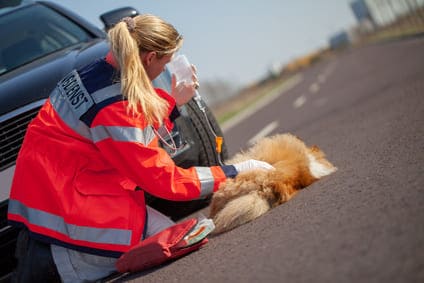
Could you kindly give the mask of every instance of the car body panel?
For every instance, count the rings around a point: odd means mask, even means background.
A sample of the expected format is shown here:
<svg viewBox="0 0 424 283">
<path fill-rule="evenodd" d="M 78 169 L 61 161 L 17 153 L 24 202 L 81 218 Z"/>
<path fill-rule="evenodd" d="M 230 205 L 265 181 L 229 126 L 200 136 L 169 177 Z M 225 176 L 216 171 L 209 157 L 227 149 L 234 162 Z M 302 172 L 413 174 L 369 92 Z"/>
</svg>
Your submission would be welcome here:
<svg viewBox="0 0 424 283">
<path fill-rule="evenodd" d="M 59 80 L 72 70 L 79 67 L 96 58 L 106 55 L 108 48 L 107 44 L 101 39 L 97 39 L 92 42 L 80 44 L 51 54 L 9 72 L 0 77 L 0 98 L 2 102 L 0 106 L 0 117 L 5 114 L 18 108 L 48 96 L 50 92 L 55 86 Z"/>
</svg>

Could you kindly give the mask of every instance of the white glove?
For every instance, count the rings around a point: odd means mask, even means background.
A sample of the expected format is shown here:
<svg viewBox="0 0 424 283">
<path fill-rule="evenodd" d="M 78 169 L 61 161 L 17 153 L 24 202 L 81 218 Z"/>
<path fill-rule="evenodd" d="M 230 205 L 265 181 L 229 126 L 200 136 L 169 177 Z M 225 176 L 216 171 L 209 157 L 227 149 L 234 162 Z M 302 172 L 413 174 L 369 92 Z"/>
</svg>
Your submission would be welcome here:
<svg viewBox="0 0 424 283">
<path fill-rule="evenodd" d="M 267 170 L 275 170 L 275 168 L 271 165 L 269 163 L 252 159 L 249 160 L 234 164 L 233 165 L 239 174 L 240 173 L 246 171 L 258 169 Z"/>
</svg>

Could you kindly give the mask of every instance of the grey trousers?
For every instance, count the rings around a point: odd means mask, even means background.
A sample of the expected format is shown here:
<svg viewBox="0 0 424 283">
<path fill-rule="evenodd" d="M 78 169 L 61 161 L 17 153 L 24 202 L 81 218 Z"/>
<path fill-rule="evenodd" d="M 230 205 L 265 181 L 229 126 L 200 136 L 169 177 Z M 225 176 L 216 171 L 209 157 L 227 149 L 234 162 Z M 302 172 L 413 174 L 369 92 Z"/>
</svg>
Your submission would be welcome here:
<svg viewBox="0 0 424 283">
<path fill-rule="evenodd" d="M 115 272 L 116 272 L 115 266 L 116 258 L 104 257 L 80 252 L 55 245 L 51 245 L 51 252 L 59 274 L 64 283 L 73 282 L 92 282 L 105 277 Z M 148 221 L 147 226 L 146 237 L 149 237 L 175 224 L 171 219 L 151 207 L 147 207 Z"/>
</svg>

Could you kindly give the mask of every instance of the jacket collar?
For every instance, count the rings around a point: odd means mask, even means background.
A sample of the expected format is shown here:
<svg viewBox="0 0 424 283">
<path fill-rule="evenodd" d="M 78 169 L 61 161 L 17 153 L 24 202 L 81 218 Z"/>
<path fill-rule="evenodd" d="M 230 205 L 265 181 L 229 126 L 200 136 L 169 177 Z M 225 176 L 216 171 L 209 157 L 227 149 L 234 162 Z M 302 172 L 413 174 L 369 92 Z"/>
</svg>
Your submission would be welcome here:
<svg viewBox="0 0 424 283">
<path fill-rule="evenodd" d="M 108 64 L 112 65 L 115 69 L 119 69 L 119 65 L 116 60 L 111 51 L 110 50 L 107 54 L 105 59 Z"/>
</svg>

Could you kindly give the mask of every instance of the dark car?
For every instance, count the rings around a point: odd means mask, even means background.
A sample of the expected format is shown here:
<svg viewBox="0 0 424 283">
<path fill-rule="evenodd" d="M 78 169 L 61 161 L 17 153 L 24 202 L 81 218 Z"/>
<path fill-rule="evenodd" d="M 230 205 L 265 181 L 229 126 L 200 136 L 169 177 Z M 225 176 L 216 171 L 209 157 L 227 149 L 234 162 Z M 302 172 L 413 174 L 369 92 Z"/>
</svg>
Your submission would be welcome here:
<svg viewBox="0 0 424 283">
<path fill-rule="evenodd" d="M 0 2 L 0 164 L 0 254 L 0 281 L 6 280 L 16 264 L 13 259 L 17 230 L 7 225 L 7 203 L 16 159 L 24 137 L 28 123 L 33 119 L 58 81 L 73 69 L 78 68 L 97 58 L 105 56 L 108 51 L 108 46 L 105 40 L 105 31 L 97 28 L 76 14 L 54 3 L 10 0 Z M 177 152 L 171 155 L 176 164 L 182 167 L 216 165 L 227 157 L 225 142 L 219 155 L 215 148 L 215 135 L 222 135 L 222 131 L 207 105 L 200 101 L 193 100 L 181 108 L 181 115 L 175 122 L 172 136 L 178 148 Z M 208 199 L 199 201 L 172 203 L 148 195 L 149 204 L 176 220 L 208 204 Z M 139 13 L 129 6 L 100 15 L 106 30 L 124 16 L 133 16 Z M 170 75 L 167 70 L 153 83 L 158 87 L 170 90 Z M 27 193 L 36 193 L 29 188 Z"/>
</svg>

